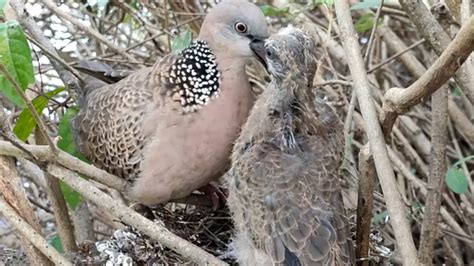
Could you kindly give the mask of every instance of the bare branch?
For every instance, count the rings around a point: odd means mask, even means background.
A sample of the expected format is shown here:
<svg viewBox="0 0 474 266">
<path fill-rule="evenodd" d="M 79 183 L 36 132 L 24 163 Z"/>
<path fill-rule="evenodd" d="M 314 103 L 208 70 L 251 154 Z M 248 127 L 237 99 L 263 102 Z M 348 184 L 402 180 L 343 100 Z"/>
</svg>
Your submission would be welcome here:
<svg viewBox="0 0 474 266">
<path fill-rule="evenodd" d="M 436 20 L 423 2 L 415 0 L 401 0 L 400 3 L 411 19 L 417 28 L 420 34 L 424 37 L 434 50 L 437 55 L 441 57 L 443 52 L 448 49 L 451 42 L 450 36 L 445 32 L 440 24 Z M 456 74 L 455 78 L 460 87 L 474 105 L 474 66 L 468 65 L 460 66 L 465 59 L 457 63 L 456 71 L 461 66 L 458 72 Z M 466 21 L 455 39 L 459 39 L 460 35 L 465 38 L 465 41 L 470 42 L 471 46 L 474 45 L 473 36 L 474 26 L 472 21 L 474 18 L 470 17 L 470 22 Z M 453 54 L 456 58 L 461 56 Z M 470 52 L 466 54 L 469 56 Z"/>
<path fill-rule="evenodd" d="M 347 57 L 353 59 L 348 61 L 350 70 L 352 75 L 360 107 L 366 126 L 366 131 L 369 141 L 370 149 L 374 159 L 375 165 L 390 215 L 397 243 L 402 255 L 403 260 L 406 265 L 418 265 L 418 260 L 416 254 L 416 250 L 408 222 L 405 217 L 405 208 L 403 204 L 399 193 L 397 187 L 393 170 L 388 154 L 381 127 L 378 120 L 376 111 L 370 89 L 360 49 L 354 28 L 351 15 L 347 1 L 335 1 L 335 8 L 344 49 Z"/>
<path fill-rule="evenodd" d="M 87 176 L 98 182 L 123 192 L 126 186 L 127 186 L 128 182 L 105 171 L 97 168 L 82 161 L 60 150 L 59 149 L 56 157 L 49 151 L 48 146 L 30 145 L 24 145 L 22 146 L 37 157 L 49 162 L 55 162 L 67 168 Z M 6 141 L 0 141 L 0 154 L 3 155 L 18 157 L 29 158 L 29 156 L 19 149 Z"/>
<path fill-rule="evenodd" d="M 370 154 L 369 146 L 365 145 L 359 153 L 359 171 L 360 171 L 358 192 L 357 215 L 356 249 L 356 259 L 359 260 L 358 265 L 365 266 L 369 266 L 369 250 L 370 230 L 372 218 L 372 209 L 374 188 L 375 170 L 374 163 Z"/>
<path fill-rule="evenodd" d="M 29 240 L 32 244 L 52 261 L 56 265 L 73 265 L 71 263 L 55 250 L 55 248 L 48 244 L 48 243 L 39 233 L 20 217 L 16 213 L 14 210 L 4 199 L 0 198 L 0 211 L 4 216 L 16 229 L 19 233 Z"/>
<path fill-rule="evenodd" d="M 155 240 L 182 255 L 193 260 L 198 264 L 217 265 L 226 265 L 226 264 L 200 248 L 175 235 L 164 227 L 149 220 L 119 202 L 115 201 L 108 195 L 98 189 L 90 182 L 79 177 L 74 173 L 65 168 L 52 164 L 48 166 L 48 172 L 60 179 L 66 183 L 85 197 L 123 222 L 130 225 L 146 234 Z"/>
<path fill-rule="evenodd" d="M 433 247 L 438 234 L 438 224 L 440 209 L 444 187 L 444 175 L 447 169 L 446 162 L 446 149 L 448 133 L 447 124 L 448 86 L 442 86 L 444 87 L 434 93 L 432 97 L 432 117 L 431 130 L 432 148 L 430 160 L 430 173 L 427 187 L 428 193 L 425 203 L 425 213 L 421 230 L 419 253 L 420 262 L 424 264 L 431 264 L 433 255 Z"/>
<path fill-rule="evenodd" d="M 393 88 L 386 92 L 381 118 L 384 130 L 385 136 L 388 137 L 392 127 L 398 115 L 404 113 L 409 108 L 417 104 L 430 95 L 444 84 L 453 75 L 474 49 L 474 17 L 472 17 L 469 23 L 465 24 L 459 32 L 456 37 L 450 45 L 428 70 L 414 83 L 406 89 Z"/>
</svg>

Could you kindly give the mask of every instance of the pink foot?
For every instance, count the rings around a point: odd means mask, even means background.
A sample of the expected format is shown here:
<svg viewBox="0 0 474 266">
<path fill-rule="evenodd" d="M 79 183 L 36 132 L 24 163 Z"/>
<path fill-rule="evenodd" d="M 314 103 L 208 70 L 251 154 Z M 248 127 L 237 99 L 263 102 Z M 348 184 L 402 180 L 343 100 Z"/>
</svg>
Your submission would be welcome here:
<svg viewBox="0 0 474 266">
<path fill-rule="evenodd" d="M 212 203 L 212 207 L 214 211 L 225 205 L 226 200 L 227 196 L 227 192 L 225 189 L 218 186 L 214 185 L 210 182 L 209 184 L 198 189 L 197 190 L 201 192 L 202 192 L 210 197 Z M 220 204 L 222 201 L 223 205 Z"/>
</svg>

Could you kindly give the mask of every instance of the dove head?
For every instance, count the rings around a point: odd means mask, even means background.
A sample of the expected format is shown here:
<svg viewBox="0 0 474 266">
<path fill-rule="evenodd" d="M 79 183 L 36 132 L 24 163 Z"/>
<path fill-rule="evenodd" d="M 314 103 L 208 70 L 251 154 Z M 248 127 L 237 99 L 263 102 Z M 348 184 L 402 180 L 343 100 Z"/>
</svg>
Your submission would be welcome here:
<svg viewBox="0 0 474 266">
<path fill-rule="evenodd" d="M 202 25 L 198 39 L 206 41 L 218 58 L 218 60 L 227 59 L 241 61 L 245 61 L 255 55 L 248 45 L 252 42 L 263 43 L 264 39 L 268 37 L 268 27 L 264 16 L 260 9 L 255 5 L 245 0 L 223 0 L 212 9 L 206 17 Z"/>
<path fill-rule="evenodd" d="M 252 43 L 251 47 L 258 56 L 264 60 L 267 66 L 267 70 L 275 81 L 281 81 L 287 78 L 302 80 L 302 78 L 309 87 L 312 83 L 317 65 L 317 52 L 316 41 L 308 34 L 302 30 L 291 26 L 288 26 L 276 34 L 268 38 L 263 45 Z"/>
</svg>

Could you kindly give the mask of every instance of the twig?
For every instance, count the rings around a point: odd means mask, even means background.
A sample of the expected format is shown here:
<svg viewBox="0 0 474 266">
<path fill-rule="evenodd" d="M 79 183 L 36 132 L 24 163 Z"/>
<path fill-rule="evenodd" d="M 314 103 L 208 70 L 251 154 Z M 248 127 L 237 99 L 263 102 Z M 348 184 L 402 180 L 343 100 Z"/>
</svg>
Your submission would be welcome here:
<svg viewBox="0 0 474 266">
<path fill-rule="evenodd" d="M 140 215 L 121 203 L 115 201 L 108 195 L 99 190 L 90 182 L 79 177 L 67 169 L 50 163 L 48 166 L 48 172 L 60 179 L 77 191 L 82 195 L 102 208 L 109 211 L 113 216 L 127 224 L 128 224 L 148 235 L 160 243 L 182 255 L 191 259 L 199 264 L 216 265 L 226 265 L 225 263 L 198 247 L 175 235 L 165 228 L 151 221 Z"/>
<path fill-rule="evenodd" d="M 369 146 L 365 145 L 359 152 L 359 169 L 360 173 L 359 178 L 358 196 L 357 209 L 356 252 L 357 265 L 365 266 L 369 266 L 369 250 L 370 230 L 372 214 L 372 208 L 374 187 L 375 171 L 374 163 L 370 154 Z"/>
<path fill-rule="evenodd" d="M 367 71 L 367 74 L 369 74 L 383 66 L 391 62 L 399 57 L 405 53 L 425 42 L 425 40 L 423 39 L 421 39 L 408 47 L 402 51 L 399 52 L 388 58 L 382 62 L 374 66 Z"/>
<path fill-rule="evenodd" d="M 100 42 L 104 44 L 114 51 L 128 59 L 133 60 L 131 56 L 123 51 L 123 49 L 119 47 L 107 40 L 104 36 L 94 29 L 83 24 L 75 18 L 66 12 L 57 7 L 55 3 L 50 0 L 44 0 L 43 3 L 52 11 L 58 16 L 70 22 L 75 26 Z"/>
<path fill-rule="evenodd" d="M 31 42 L 38 47 L 50 58 L 57 61 L 59 63 L 68 71 L 72 73 L 76 78 L 82 82 L 83 81 L 81 76 L 80 76 L 79 72 L 72 67 L 60 57 L 55 53 L 48 50 L 48 48 L 27 34 L 26 36 L 30 42 Z"/>
<path fill-rule="evenodd" d="M 384 2 L 384 0 L 381 0 L 376 12 L 376 14 L 373 20 L 374 21 L 373 24 L 371 31 L 371 32 L 367 46 L 367 48 L 363 59 L 366 65 L 368 65 L 369 61 L 369 56 L 374 42 L 375 34 L 378 24 L 378 20 L 380 16 L 381 12 Z"/>
<path fill-rule="evenodd" d="M 69 261 L 56 251 L 54 247 L 50 246 L 46 240 L 40 236 L 41 235 L 26 222 L 22 218 L 18 216 L 11 206 L 0 197 L 0 211 L 9 222 L 9 223 L 13 225 L 19 233 L 29 240 L 32 244 L 52 261 L 56 265 L 72 265 Z"/>
<path fill-rule="evenodd" d="M 366 131 L 369 141 L 371 153 L 374 159 L 375 165 L 387 205 L 398 246 L 401 252 L 403 260 L 406 265 L 418 265 L 418 261 L 416 255 L 416 249 L 413 240 L 408 222 L 405 217 L 405 209 L 398 191 L 392 166 L 387 153 L 386 145 L 378 119 L 364 65 L 362 58 L 360 49 L 354 28 L 351 15 L 347 1 L 335 1 L 335 8 L 338 21 L 340 28 L 343 45 L 347 57 L 353 59 L 348 61 L 350 70 L 353 78 L 360 108 L 366 124 Z"/>
<path fill-rule="evenodd" d="M 416 188 L 420 190 L 421 194 L 425 197 L 428 195 L 427 189 L 427 184 L 422 181 L 415 176 L 410 170 L 395 154 L 390 148 L 389 151 L 389 155 L 392 161 L 396 167 L 406 179 L 410 181 Z M 446 209 L 445 207 L 440 207 L 441 215 L 446 223 L 450 226 L 451 229 L 459 235 L 461 240 L 466 242 L 466 244 L 471 245 L 473 244 L 473 240 L 466 233 L 463 229 L 451 215 Z"/>
<path fill-rule="evenodd" d="M 314 87 L 317 87 L 329 85 L 338 85 L 349 86 L 353 86 L 353 83 L 349 81 L 339 80 L 328 80 L 326 81 L 314 84 Z"/>
<path fill-rule="evenodd" d="M 433 247 L 438 234 L 438 222 L 440 209 L 444 187 L 444 175 L 447 169 L 446 162 L 446 150 L 448 135 L 447 125 L 448 91 L 448 86 L 444 86 L 432 95 L 432 114 L 431 133 L 432 147 L 430 159 L 430 171 L 427 188 L 428 192 L 427 198 L 425 202 L 425 209 L 421 231 L 419 250 L 418 255 L 421 263 L 426 264 L 431 264 L 433 255 Z"/>
<path fill-rule="evenodd" d="M 426 71 L 424 75 L 406 89 L 394 88 L 387 91 L 385 95 L 385 99 L 381 116 L 385 135 L 388 138 L 393 125 L 398 115 L 403 113 L 409 108 L 417 104 L 430 95 L 444 84 L 456 71 L 474 49 L 474 16 L 470 21 L 463 26 L 453 41 L 449 46 L 430 68 Z"/>
<path fill-rule="evenodd" d="M 38 114 L 36 110 L 26 96 L 24 92 L 17 83 L 2 63 L 0 63 L 0 71 L 6 78 L 23 100 L 35 121 L 38 127 L 41 132 L 45 137 L 50 148 L 53 153 L 56 153 L 57 150 L 52 140 L 49 136 L 45 125 L 43 121 Z"/>
</svg>

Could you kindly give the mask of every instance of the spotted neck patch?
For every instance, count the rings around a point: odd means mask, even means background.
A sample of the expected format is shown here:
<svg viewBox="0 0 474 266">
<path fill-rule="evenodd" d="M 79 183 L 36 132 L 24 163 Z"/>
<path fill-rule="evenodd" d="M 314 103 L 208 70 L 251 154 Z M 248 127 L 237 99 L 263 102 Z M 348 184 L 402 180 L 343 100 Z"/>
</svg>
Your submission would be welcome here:
<svg viewBox="0 0 474 266">
<path fill-rule="evenodd" d="M 207 104 L 211 98 L 218 96 L 220 84 L 220 73 L 217 67 L 216 59 L 206 42 L 202 41 L 196 41 L 188 47 L 179 52 L 180 58 L 171 67 L 169 71 L 169 82 L 175 86 L 173 93 L 173 98 L 180 102 L 185 111 L 193 111 Z"/>
</svg>

